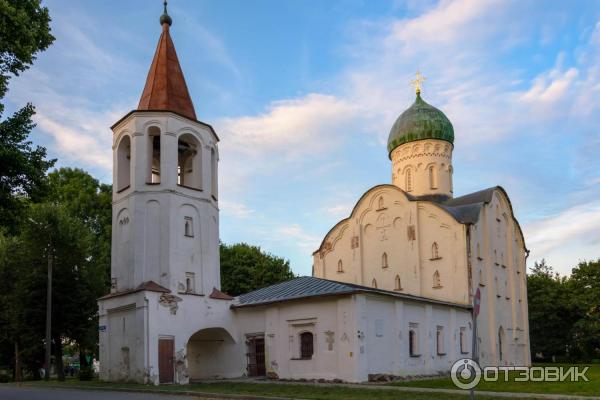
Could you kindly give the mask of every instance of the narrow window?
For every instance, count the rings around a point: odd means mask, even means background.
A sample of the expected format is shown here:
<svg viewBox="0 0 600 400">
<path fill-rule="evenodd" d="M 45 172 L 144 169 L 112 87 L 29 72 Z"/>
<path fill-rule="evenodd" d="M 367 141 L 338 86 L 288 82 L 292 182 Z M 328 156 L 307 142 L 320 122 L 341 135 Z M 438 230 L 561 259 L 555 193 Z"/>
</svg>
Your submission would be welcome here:
<svg viewBox="0 0 600 400">
<path fill-rule="evenodd" d="M 313 334 L 310 332 L 304 332 L 300 334 L 300 359 L 311 359 L 313 355 Z"/>
<path fill-rule="evenodd" d="M 497 250 L 494 250 L 494 261 L 495 265 L 498 265 Z"/>
<path fill-rule="evenodd" d="M 338 261 L 337 272 L 339 273 L 344 272 L 343 269 L 343 263 L 341 259 Z"/>
<path fill-rule="evenodd" d="M 483 277 L 483 272 L 481 269 L 478 271 L 479 281 L 479 285 L 481 286 L 485 286 L 485 283 Z"/>
<path fill-rule="evenodd" d="M 218 196 L 217 193 L 217 172 L 218 174 L 217 167 L 217 160 L 216 153 L 214 148 L 211 148 L 211 191 L 212 197 L 216 200 Z"/>
<path fill-rule="evenodd" d="M 411 169 L 410 168 L 406 170 L 406 184 L 405 182 L 406 191 L 409 192 L 413 190 L 412 173 Z"/>
<path fill-rule="evenodd" d="M 384 252 L 382 256 L 382 268 L 387 268 L 388 266 L 388 258 L 387 253 Z"/>
<path fill-rule="evenodd" d="M 480 243 L 477 243 L 476 249 L 477 253 L 477 258 L 480 260 L 482 260 L 481 253 Z"/>
<path fill-rule="evenodd" d="M 432 255 L 431 259 L 434 260 L 439 259 L 439 247 L 436 241 L 432 245 Z"/>
<path fill-rule="evenodd" d="M 449 166 L 448 169 L 449 174 L 450 192 L 453 193 L 453 181 L 452 177 L 453 173 L 453 167 L 451 166 Z"/>
<path fill-rule="evenodd" d="M 186 272 L 185 277 L 185 291 L 188 293 L 194 293 L 195 291 L 195 274 L 191 272 Z"/>
<path fill-rule="evenodd" d="M 184 217 L 185 224 L 184 229 L 184 235 L 187 237 L 192 237 L 194 236 L 193 225 L 193 219 L 190 217 L 186 217 L 188 216 Z"/>
<path fill-rule="evenodd" d="M 401 279 L 400 279 L 399 275 L 396 275 L 395 280 L 395 291 L 401 291 L 402 289 L 401 283 Z"/>
<path fill-rule="evenodd" d="M 117 192 L 122 191 L 130 186 L 131 166 L 131 142 L 130 137 L 126 135 L 121 140 L 118 147 L 117 152 Z"/>
<path fill-rule="evenodd" d="M 159 184 L 161 181 L 161 142 L 160 129 L 157 127 L 150 127 L 148 130 L 148 165 L 147 169 L 148 173 L 147 178 L 147 182 L 151 184 Z"/>
<path fill-rule="evenodd" d="M 382 196 L 380 196 L 378 200 L 378 209 L 380 209 L 380 210 L 384 208 L 384 200 Z"/>
<path fill-rule="evenodd" d="M 460 349 L 461 354 L 465 354 L 467 353 L 466 342 L 466 328 L 464 327 L 460 327 L 459 339 L 459 343 Z"/>
<path fill-rule="evenodd" d="M 435 166 L 431 165 L 428 169 L 429 173 L 429 178 L 430 188 L 433 189 L 437 189 L 437 178 L 435 170 Z"/>
<path fill-rule="evenodd" d="M 496 294 L 496 295 L 498 298 L 501 297 L 500 292 L 498 281 L 498 279 L 496 276 L 494 279 L 494 283 Z"/>
<path fill-rule="evenodd" d="M 440 275 L 438 271 L 439 270 L 436 270 L 433 275 L 433 288 L 440 288 L 442 287 L 441 282 Z"/>
<path fill-rule="evenodd" d="M 178 140 L 178 165 L 177 169 L 178 177 L 177 181 L 178 185 L 199 190 L 202 190 L 201 146 L 199 141 L 191 134 L 182 134 Z"/>
<path fill-rule="evenodd" d="M 440 355 L 445 355 L 444 346 L 444 331 L 443 326 L 437 326 L 436 339 L 437 354 Z"/>
<path fill-rule="evenodd" d="M 377 288 L 377 282 L 375 278 L 372 280 L 372 286 L 373 288 Z"/>
<path fill-rule="evenodd" d="M 409 355 L 412 357 L 417 357 L 419 356 L 418 349 L 418 338 L 417 333 L 418 325 L 413 323 L 412 323 L 408 326 L 410 326 L 409 331 Z"/>
<path fill-rule="evenodd" d="M 504 334 L 503 329 L 504 328 L 500 327 L 498 333 L 498 340 L 499 356 L 499 360 L 502 361 L 503 359 L 503 338 Z"/>
</svg>

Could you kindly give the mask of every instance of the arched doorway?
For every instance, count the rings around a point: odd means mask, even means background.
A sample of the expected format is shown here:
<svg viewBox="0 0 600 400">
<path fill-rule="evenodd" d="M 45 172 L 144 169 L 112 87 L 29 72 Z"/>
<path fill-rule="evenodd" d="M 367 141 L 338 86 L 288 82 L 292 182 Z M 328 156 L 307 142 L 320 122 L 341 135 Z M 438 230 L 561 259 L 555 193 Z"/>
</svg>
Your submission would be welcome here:
<svg viewBox="0 0 600 400">
<path fill-rule="evenodd" d="M 231 377 L 236 371 L 240 369 L 237 353 L 235 348 L 236 344 L 229 332 L 223 328 L 216 327 L 203 329 L 193 334 L 188 341 L 187 348 L 188 372 L 191 381 L 196 380 L 212 378 L 222 378 Z"/>
</svg>

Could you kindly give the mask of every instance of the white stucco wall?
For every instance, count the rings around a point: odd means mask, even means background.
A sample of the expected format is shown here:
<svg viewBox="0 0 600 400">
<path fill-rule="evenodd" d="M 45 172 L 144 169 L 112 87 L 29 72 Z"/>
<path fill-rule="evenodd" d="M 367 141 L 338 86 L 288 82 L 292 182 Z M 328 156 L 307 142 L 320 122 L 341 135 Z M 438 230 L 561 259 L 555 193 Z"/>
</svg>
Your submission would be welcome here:
<svg viewBox="0 0 600 400">
<path fill-rule="evenodd" d="M 402 190 L 392 185 L 380 185 L 371 189 L 364 194 L 353 209 L 350 217 L 341 221 L 326 235 L 319 250 L 314 253 L 314 276 L 327 279 L 358 284 L 371 287 L 375 281 L 378 288 L 421 296 L 455 303 L 469 304 L 466 238 L 466 228 L 445 211 L 433 203 L 425 201 L 409 201 Z M 433 257 L 431 249 L 435 242 L 438 247 L 438 257 Z M 440 286 L 434 284 L 433 275 L 437 271 L 440 277 Z M 396 277 L 400 278 L 401 288 L 396 287 Z M 384 254 L 387 259 L 387 266 L 383 262 Z"/>
</svg>

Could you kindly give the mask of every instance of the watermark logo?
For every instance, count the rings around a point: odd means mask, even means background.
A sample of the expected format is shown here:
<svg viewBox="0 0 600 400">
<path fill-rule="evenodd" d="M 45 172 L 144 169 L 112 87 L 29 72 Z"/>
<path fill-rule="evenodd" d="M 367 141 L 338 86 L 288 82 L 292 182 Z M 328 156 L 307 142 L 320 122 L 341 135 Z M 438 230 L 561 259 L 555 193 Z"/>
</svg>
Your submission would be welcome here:
<svg viewBox="0 0 600 400">
<path fill-rule="evenodd" d="M 465 358 L 459 360 L 454 363 L 451 369 L 451 377 L 452 381 L 456 387 L 467 390 L 475 388 L 482 379 L 488 382 L 508 381 L 521 382 L 562 382 L 566 381 L 577 382 L 581 381 L 590 382 L 586 375 L 589 368 L 576 366 L 570 367 L 556 367 L 552 366 L 540 367 L 511 366 L 489 367 L 481 368 L 477 362 L 471 359 Z"/>
<path fill-rule="evenodd" d="M 465 389 L 466 390 L 471 389 L 477 386 L 481 379 L 482 370 L 476 361 L 466 358 L 459 360 L 453 364 L 451 371 L 451 378 L 454 385 L 461 389 Z"/>
</svg>

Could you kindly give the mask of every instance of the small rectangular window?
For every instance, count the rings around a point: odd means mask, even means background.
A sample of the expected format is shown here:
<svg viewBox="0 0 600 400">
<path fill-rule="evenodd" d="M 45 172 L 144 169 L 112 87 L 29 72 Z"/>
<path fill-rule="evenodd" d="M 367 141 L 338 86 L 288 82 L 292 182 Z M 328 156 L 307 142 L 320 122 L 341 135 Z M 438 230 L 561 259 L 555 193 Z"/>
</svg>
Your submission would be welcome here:
<svg viewBox="0 0 600 400">
<path fill-rule="evenodd" d="M 443 326 L 437 326 L 436 340 L 437 354 L 440 355 L 445 355 L 444 344 L 444 330 Z"/>
<path fill-rule="evenodd" d="M 188 293 L 195 293 L 195 274 L 191 272 L 186 272 L 185 277 L 185 292 Z"/>
<path fill-rule="evenodd" d="M 418 357 L 420 356 L 419 352 L 418 333 L 418 324 L 416 323 L 409 323 L 409 355 L 412 357 Z"/>
<path fill-rule="evenodd" d="M 194 237 L 193 224 L 193 219 L 190 217 L 185 217 L 184 220 L 184 233 L 186 237 Z"/>
<path fill-rule="evenodd" d="M 311 359 L 314 353 L 313 348 L 314 348 L 313 343 L 313 334 L 310 332 L 304 332 L 300 334 L 300 359 Z"/>
<path fill-rule="evenodd" d="M 465 327 L 461 327 L 460 329 L 460 333 L 459 340 L 460 350 L 461 354 L 467 354 L 466 337 L 466 329 Z"/>
</svg>

